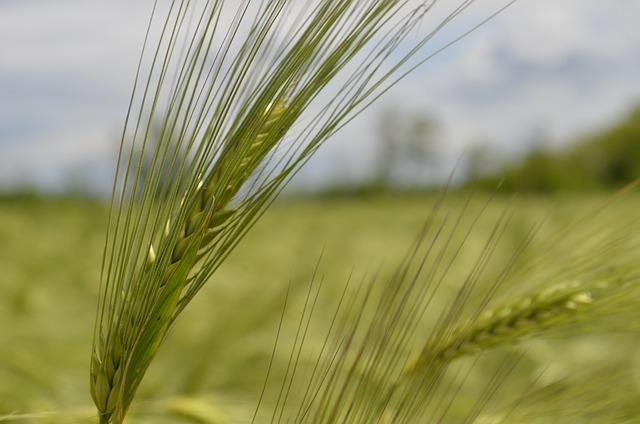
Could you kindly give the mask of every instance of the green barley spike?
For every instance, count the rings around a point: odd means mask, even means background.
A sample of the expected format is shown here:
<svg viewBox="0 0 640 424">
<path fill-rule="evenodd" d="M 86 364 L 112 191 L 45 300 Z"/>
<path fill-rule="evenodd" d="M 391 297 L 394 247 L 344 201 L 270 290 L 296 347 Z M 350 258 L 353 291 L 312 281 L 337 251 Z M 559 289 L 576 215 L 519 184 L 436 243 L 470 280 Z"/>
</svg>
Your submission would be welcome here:
<svg viewBox="0 0 640 424">
<path fill-rule="evenodd" d="M 595 304 L 614 292 L 619 287 L 618 283 L 603 281 L 584 283 L 579 280 L 555 285 L 540 291 L 530 293 L 502 306 L 488 309 L 482 312 L 476 319 L 459 326 L 451 332 L 446 341 L 435 346 L 427 345 L 418 357 L 409 364 L 405 372 L 408 375 L 414 374 L 431 363 L 447 363 L 457 358 L 476 354 L 500 345 L 517 343 L 527 337 L 549 329 L 574 322 L 580 318 L 583 313 L 591 309 Z"/>
<path fill-rule="evenodd" d="M 162 301 L 151 313 L 142 333 L 146 337 L 136 342 L 133 356 L 134 362 L 129 365 L 125 381 L 122 377 L 123 369 L 121 339 L 126 336 L 117 333 L 112 336 L 113 342 L 108 344 L 105 350 L 97 351 L 92 362 L 91 392 L 101 417 L 108 423 L 112 415 L 123 417 L 132 394 L 165 335 L 191 270 L 198 260 L 198 252 L 203 249 L 215 239 L 212 233 L 218 234 L 234 213 L 227 205 L 256 166 L 269 151 L 269 147 L 264 143 L 286 108 L 285 100 L 281 99 L 266 110 L 266 122 L 262 130 L 247 149 L 238 148 L 229 154 L 244 154 L 242 158 L 223 158 L 230 161 L 239 160 L 246 165 L 236 170 L 234 178 L 235 184 L 224 189 L 223 202 L 216 201 L 215 193 L 221 192 L 216 185 L 221 182 L 215 178 L 221 174 L 215 170 L 197 189 L 199 200 L 193 202 L 193 208 L 188 214 L 185 227 L 180 232 L 180 236 L 169 250 L 171 254 L 169 263 L 158 284 L 164 288 Z M 150 245 L 144 269 L 137 275 L 139 279 L 151 278 L 158 265 L 157 254 L 162 248 L 157 249 Z M 171 223 L 167 222 L 165 234 L 170 234 Z M 165 237 L 161 241 L 166 243 L 169 239 Z M 275 144 L 278 140 L 272 140 L 271 145 Z M 135 317 L 140 321 L 144 317 Z M 119 410 L 116 405 L 123 405 Z"/>
</svg>

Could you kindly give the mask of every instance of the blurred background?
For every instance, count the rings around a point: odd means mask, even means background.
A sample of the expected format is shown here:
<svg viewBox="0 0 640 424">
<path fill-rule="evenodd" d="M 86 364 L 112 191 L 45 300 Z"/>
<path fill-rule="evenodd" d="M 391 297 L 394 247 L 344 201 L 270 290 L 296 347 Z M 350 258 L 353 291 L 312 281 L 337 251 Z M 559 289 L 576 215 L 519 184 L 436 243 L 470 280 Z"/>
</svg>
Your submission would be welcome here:
<svg viewBox="0 0 640 424">
<path fill-rule="evenodd" d="M 463 174 L 473 178 L 509 173 L 509 185 L 523 185 L 533 189 L 552 189 L 551 185 L 586 186 L 619 184 L 637 174 L 637 134 L 633 128 L 640 96 L 640 36 L 634 19 L 640 11 L 638 0 L 621 0 L 605 6 L 595 0 L 522 1 L 459 43 L 441 53 L 403 81 L 364 114 L 329 142 L 291 185 L 297 191 L 317 191 L 358 186 L 422 187 L 440 183 L 459 157 L 464 157 Z M 0 190 L 7 192 L 27 190 L 48 193 L 78 192 L 101 196 L 110 189 L 114 158 L 151 2 L 147 1 L 91 4 L 69 0 L 51 2 L 6 0 L 0 4 Z M 437 37 L 428 49 L 434 51 L 497 9 L 501 1 L 479 1 L 462 18 Z M 548 175 L 531 175 L 523 182 L 518 168 Z M 578 165 L 562 172 L 564 160 Z"/>
<path fill-rule="evenodd" d="M 501 252 L 509 252 L 526 235 L 526 228 L 551 209 L 548 233 L 565 226 L 574 216 L 640 176 L 640 0 L 554 0 L 521 0 L 489 23 L 427 62 L 327 143 L 291 183 L 286 192 L 228 260 L 185 315 L 140 392 L 143 399 L 169 399 L 164 403 L 141 408 L 140 422 L 217 422 L 218 406 L 229 415 L 254 402 L 268 356 L 285 282 L 308 282 L 321 251 L 327 280 L 339 287 L 354 267 L 363 269 L 381 263 L 393 265 L 403 255 L 432 204 L 434 190 L 440 187 L 459 160 L 455 188 L 476 187 L 490 191 L 527 193 Z M 87 386 L 90 344 L 108 199 L 122 126 L 151 1 L 0 0 L 0 414 L 63 410 L 86 415 L 91 409 Z M 554 371 L 584 366 L 583 358 L 597 358 L 611 340 L 566 345 L 567 358 L 558 358 L 544 345 L 534 345 L 523 380 L 528 381 L 551 360 Z M 433 52 L 496 10 L 504 2 L 482 0 L 429 46 Z M 619 363 L 634 364 L 629 397 L 640 389 L 638 345 L 625 338 L 617 340 Z M 640 202 L 634 198 L 609 211 L 593 229 L 612 222 L 630 222 Z M 486 237 L 506 201 L 498 199 L 479 228 L 477 244 Z M 175 365 L 175 358 L 190 351 L 190 360 Z M 249 303 L 254 306 L 239 318 L 234 313 Z M 204 410 L 198 420 L 188 416 L 199 408 Z M 632 402 L 627 403 L 628 413 L 640 413 Z M 255 287 L 265 290 L 256 300 Z"/>
</svg>

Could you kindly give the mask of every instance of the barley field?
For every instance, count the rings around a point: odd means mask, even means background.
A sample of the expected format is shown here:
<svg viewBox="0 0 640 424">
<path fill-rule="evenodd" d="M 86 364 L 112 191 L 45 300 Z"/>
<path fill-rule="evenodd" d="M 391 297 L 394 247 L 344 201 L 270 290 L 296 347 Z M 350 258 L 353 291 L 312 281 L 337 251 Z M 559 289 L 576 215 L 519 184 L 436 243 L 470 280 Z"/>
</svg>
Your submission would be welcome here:
<svg viewBox="0 0 640 424">
<path fill-rule="evenodd" d="M 590 261 L 597 261 L 596 267 L 621 269 L 640 257 L 631 236 L 616 244 L 616 229 L 627 235 L 635 230 L 640 198 L 628 195 L 595 214 L 610 195 L 511 198 L 452 194 L 430 219 L 430 212 L 438 201 L 436 195 L 394 195 L 357 198 L 284 199 L 277 202 L 256 225 L 175 324 L 143 382 L 127 422 L 136 423 L 224 423 L 251 422 L 268 368 L 281 318 L 282 326 L 258 423 L 269 421 L 294 357 L 300 380 L 289 395 L 293 405 L 302 394 L 295 387 L 303 387 L 347 281 L 350 287 L 388 279 L 407 252 L 425 222 L 450 222 L 457 229 L 473 226 L 415 333 L 425 339 L 443 304 L 458 291 L 505 211 L 510 215 L 485 268 L 486 280 L 491 280 L 534 229 L 534 239 L 516 259 L 513 268 L 521 271 L 545 257 L 542 275 L 559 283 Z M 0 202 L 0 418 L 0 422 L 89 423 L 97 421 L 88 392 L 88 372 L 107 210 L 98 201 L 23 199 Z M 501 363 L 514 363 L 471 422 L 594 423 L 640 422 L 640 340 L 637 336 L 640 320 L 632 299 L 630 309 L 606 312 L 585 324 L 502 343 L 477 357 L 457 359 L 447 370 L 439 391 L 422 422 L 463 422 Z M 523 278 L 523 287 L 514 287 L 515 277 L 497 291 L 491 302 L 510 291 L 528 291 L 531 279 Z M 544 244 L 573 225 L 573 235 L 562 236 L 558 243 L 577 243 L 574 250 Z M 303 311 L 310 294 L 316 301 L 307 327 Z M 304 349 L 295 350 L 301 323 L 305 323 Z M 478 279 L 478 294 L 488 288 Z M 287 411 L 274 419 L 287 421 Z M 611 243 L 599 239 L 611 233 Z M 455 242 L 441 250 L 455 250 Z"/>
<path fill-rule="evenodd" d="M 149 1 L 147 17 L 140 21 L 128 3 L 110 10 L 55 5 L 54 10 L 7 6 L 8 67 L 1 79 L 10 89 L 1 126 L 0 203 L 0 423 L 195 424 L 260 423 L 359 424 L 640 423 L 640 194 L 637 94 L 627 78 L 630 53 L 623 17 L 634 15 L 632 5 L 608 18 L 594 8 L 536 6 L 502 21 L 520 2 L 358 0 L 274 1 Z M 299 173 L 324 144 L 333 139 L 352 140 L 351 146 L 318 159 L 317 168 Z M 454 53 L 491 25 L 497 32 Z M 283 192 L 294 178 L 306 195 Z M 124 45 L 139 48 L 139 55 L 129 57 Z M 595 86 L 610 90 L 598 100 Z M 378 114 L 357 124 L 364 112 Z M 540 24 L 523 26 L 538 14 Z"/>
</svg>

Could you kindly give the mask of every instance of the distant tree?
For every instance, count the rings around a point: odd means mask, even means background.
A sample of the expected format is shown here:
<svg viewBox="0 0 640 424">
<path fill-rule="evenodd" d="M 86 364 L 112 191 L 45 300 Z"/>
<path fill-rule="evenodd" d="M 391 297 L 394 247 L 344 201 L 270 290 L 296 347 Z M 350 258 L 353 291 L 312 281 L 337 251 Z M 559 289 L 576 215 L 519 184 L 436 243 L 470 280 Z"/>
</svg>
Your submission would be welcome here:
<svg viewBox="0 0 640 424">
<path fill-rule="evenodd" d="M 465 155 L 466 159 L 466 173 L 467 179 L 474 181 L 491 174 L 497 168 L 496 157 L 496 153 L 488 142 L 484 141 L 475 142 Z"/>
<path fill-rule="evenodd" d="M 516 163 L 505 167 L 491 175 L 482 176 L 470 174 L 471 178 L 475 185 L 486 186 L 493 186 L 499 181 L 503 182 L 503 188 L 508 190 L 538 192 L 552 192 L 566 190 L 588 190 L 617 188 L 640 178 L 640 107 L 638 107 L 620 121 L 609 128 L 580 138 L 565 148 L 557 151 L 537 146 Z"/>
<path fill-rule="evenodd" d="M 435 161 L 438 154 L 438 147 L 436 143 L 436 137 L 438 126 L 433 118 L 420 112 L 395 109 L 389 109 L 381 114 L 378 126 L 379 138 L 375 174 L 376 185 L 383 189 L 388 189 L 395 183 L 398 170 L 402 168 L 412 167 L 417 170 L 421 167 L 429 166 Z"/>
</svg>

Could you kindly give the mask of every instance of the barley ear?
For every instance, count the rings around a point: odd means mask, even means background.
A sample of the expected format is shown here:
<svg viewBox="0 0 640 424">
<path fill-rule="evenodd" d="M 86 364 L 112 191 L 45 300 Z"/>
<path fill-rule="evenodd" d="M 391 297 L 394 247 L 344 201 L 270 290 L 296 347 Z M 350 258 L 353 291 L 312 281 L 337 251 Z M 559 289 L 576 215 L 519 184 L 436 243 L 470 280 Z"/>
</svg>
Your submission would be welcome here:
<svg viewBox="0 0 640 424">
<path fill-rule="evenodd" d="M 435 345 L 427 345 L 415 359 L 409 363 L 405 371 L 406 375 L 417 374 L 430 363 L 446 363 L 461 357 L 477 354 L 500 345 L 514 344 L 528 337 L 534 336 L 548 330 L 569 325 L 586 316 L 600 302 L 604 302 L 621 288 L 625 287 L 622 279 L 586 282 L 574 281 L 557 284 L 542 290 L 536 291 L 520 297 L 504 305 L 486 309 L 475 318 L 449 331 L 445 342 Z"/>
</svg>

